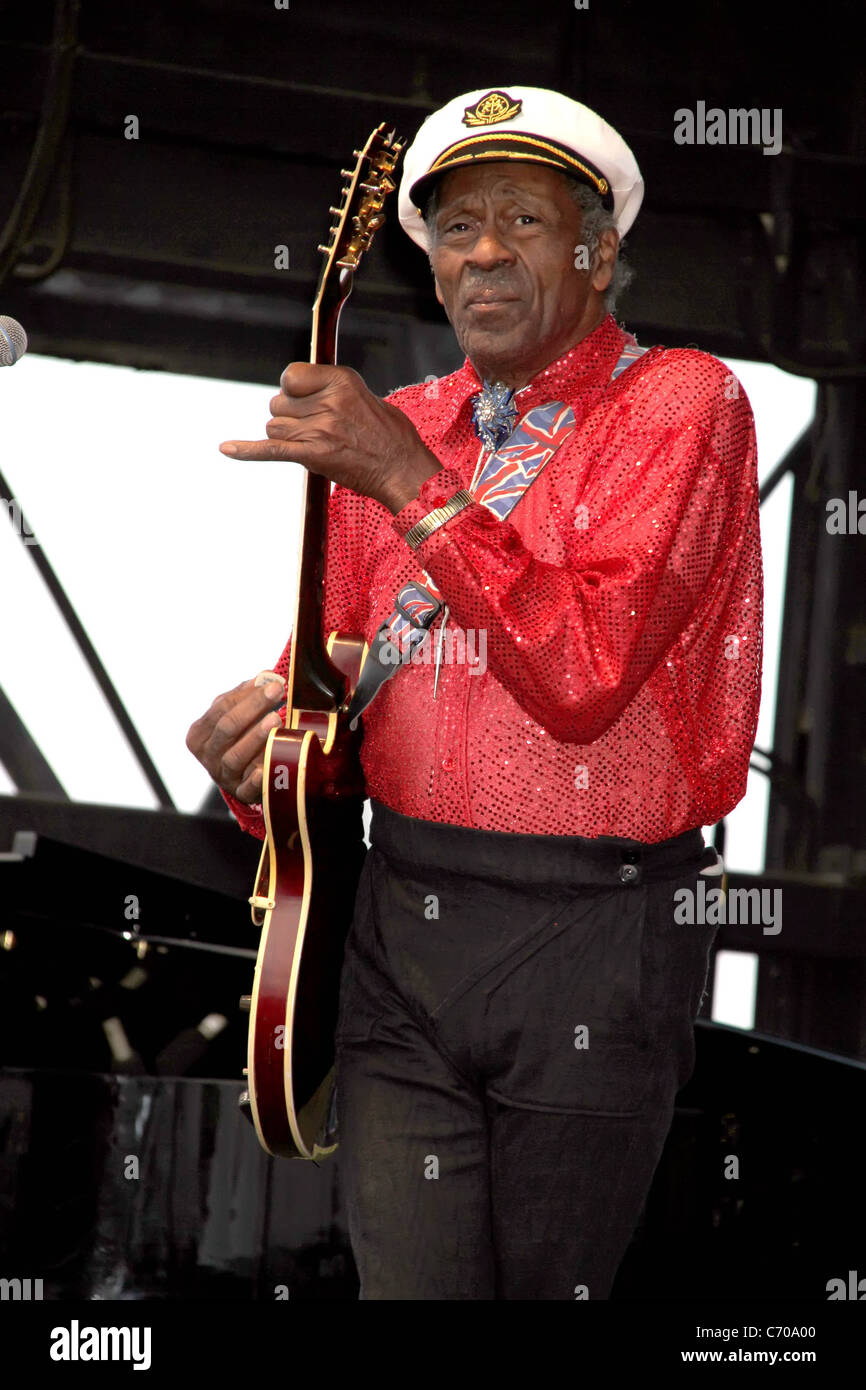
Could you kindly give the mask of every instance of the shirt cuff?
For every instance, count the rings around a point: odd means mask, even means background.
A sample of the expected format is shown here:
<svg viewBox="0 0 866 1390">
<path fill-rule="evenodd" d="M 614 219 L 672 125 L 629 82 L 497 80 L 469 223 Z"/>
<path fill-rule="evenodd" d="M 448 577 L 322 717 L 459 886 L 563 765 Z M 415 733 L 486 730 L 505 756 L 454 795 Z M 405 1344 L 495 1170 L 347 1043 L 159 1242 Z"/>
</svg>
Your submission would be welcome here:
<svg viewBox="0 0 866 1390">
<path fill-rule="evenodd" d="M 392 518 L 392 525 L 399 535 L 404 538 L 414 525 L 436 508 L 442 506 L 459 491 L 465 484 L 456 469 L 442 468 L 425 480 L 417 496 Z"/>
<path fill-rule="evenodd" d="M 265 838 L 265 831 L 262 804 L 251 805 L 241 802 L 220 787 L 221 795 L 242 830 L 262 840 Z"/>
</svg>

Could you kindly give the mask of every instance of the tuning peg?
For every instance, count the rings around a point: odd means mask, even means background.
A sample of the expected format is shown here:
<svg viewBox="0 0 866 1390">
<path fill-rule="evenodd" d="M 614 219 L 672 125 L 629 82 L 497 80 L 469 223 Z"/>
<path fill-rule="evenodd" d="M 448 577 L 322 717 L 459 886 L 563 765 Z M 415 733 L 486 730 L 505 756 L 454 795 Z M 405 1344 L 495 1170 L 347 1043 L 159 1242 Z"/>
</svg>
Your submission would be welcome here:
<svg viewBox="0 0 866 1390">
<path fill-rule="evenodd" d="M 363 152 L 361 149 L 353 149 L 353 155 L 355 158 L 359 158 L 362 156 Z"/>
<path fill-rule="evenodd" d="M 359 187 L 367 192 L 379 194 L 383 191 L 379 184 L 366 182 L 362 182 Z"/>
<path fill-rule="evenodd" d="M 329 206 L 329 212 L 333 215 L 338 216 L 342 214 L 343 209 L 341 207 Z"/>
<path fill-rule="evenodd" d="M 341 177 L 352 179 L 354 176 L 355 170 L 341 169 L 340 171 Z"/>
<path fill-rule="evenodd" d="M 331 245 L 318 244 L 317 248 L 321 253 L 325 254 L 329 254 L 332 249 Z"/>
</svg>

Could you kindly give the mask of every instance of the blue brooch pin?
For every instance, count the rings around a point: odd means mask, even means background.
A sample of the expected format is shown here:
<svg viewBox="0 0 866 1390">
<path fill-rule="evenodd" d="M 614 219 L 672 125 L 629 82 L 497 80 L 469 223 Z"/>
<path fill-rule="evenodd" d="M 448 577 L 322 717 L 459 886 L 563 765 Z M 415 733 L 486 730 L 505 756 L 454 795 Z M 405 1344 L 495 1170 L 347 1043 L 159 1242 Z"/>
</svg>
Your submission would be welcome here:
<svg viewBox="0 0 866 1390">
<path fill-rule="evenodd" d="M 494 451 L 508 438 L 515 428 L 518 412 L 513 400 L 515 390 L 500 382 L 491 383 L 485 380 L 482 391 L 473 398 L 473 419 L 476 433 L 488 451 Z"/>
</svg>

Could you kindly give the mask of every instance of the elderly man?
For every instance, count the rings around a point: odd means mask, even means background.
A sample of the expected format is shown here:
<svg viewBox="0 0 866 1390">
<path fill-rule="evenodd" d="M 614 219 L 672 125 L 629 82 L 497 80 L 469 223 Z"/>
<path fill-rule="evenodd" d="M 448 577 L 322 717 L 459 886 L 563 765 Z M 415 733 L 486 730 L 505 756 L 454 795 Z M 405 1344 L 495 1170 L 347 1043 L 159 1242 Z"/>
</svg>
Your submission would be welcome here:
<svg viewBox="0 0 866 1390">
<path fill-rule="evenodd" d="M 644 186 L 631 150 L 597 114 L 557 92 L 512 88 L 463 94 L 427 119 L 406 155 L 400 195 L 401 224 L 429 255 L 437 293 L 467 360 L 451 377 L 406 387 L 380 401 L 352 370 L 294 363 L 285 370 L 264 441 L 231 441 L 220 447 L 237 458 L 293 460 L 333 480 L 325 577 L 325 628 L 361 632 L 373 644 L 363 675 L 363 766 L 373 808 L 370 841 L 343 968 L 336 1050 L 340 1169 L 363 1299 L 605 1299 L 636 1224 L 672 1119 L 674 1096 L 694 1068 L 694 1031 L 716 926 L 682 923 L 673 895 L 721 867 L 700 834 L 743 797 L 760 696 L 761 574 L 753 419 L 741 386 L 718 360 L 697 350 L 640 349 L 609 313 L 621 271 L 618 242 L 638 213 Z M 279 679 L 263 687 L 248 681 L 220 697 L 190 731 L 187 743 L 220 785 L 242 827 L 261 837 L 262 748 L 284 696 Z"/>
</svg>

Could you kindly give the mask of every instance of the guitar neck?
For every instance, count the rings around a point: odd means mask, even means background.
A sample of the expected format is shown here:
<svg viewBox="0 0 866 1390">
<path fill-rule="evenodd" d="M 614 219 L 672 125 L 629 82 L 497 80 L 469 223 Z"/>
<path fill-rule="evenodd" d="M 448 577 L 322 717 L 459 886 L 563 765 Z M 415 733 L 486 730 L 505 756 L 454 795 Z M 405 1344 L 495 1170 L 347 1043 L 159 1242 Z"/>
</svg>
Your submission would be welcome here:
<svg viewBox="0 0 866 1390">
<path fill-rule="evenodd" d="M 290 709 L 329 711 L 342 702 L 345 689 L 345 679 L 329 659 L 323 641 L 323 602 L 324 550 L 330 485 L 326 478 L 308 473 L 305 480 L 300 541 L 296 605 L 293 632 L 289 704 Z"/>
<path fill-rule="evenodd" d="M 327 256 L 313 310 L 310 362 L 315 364 L 336 365 L 339 317 L 352 288 L 355 269 L 383 220 L 383 200 L 396 188 L 392 175 L 403 144 L 382 124 L 371 133 L 363 150 L 356 150 L 356 169 L 341 171 L 350 180 L 343 192 L 343 206 L 330 209 L 337 218 L 329 244 L 318 248 Z M 303 494 L 295 614 L 288 692 L 287 719 L 293 710 L 332 711 L 343 703 L 346 692 L 346 679 L 329 658 L 323 639 L 324 561 L 330 484 L 328 479 L 306 471 Z"/>
</svg>

